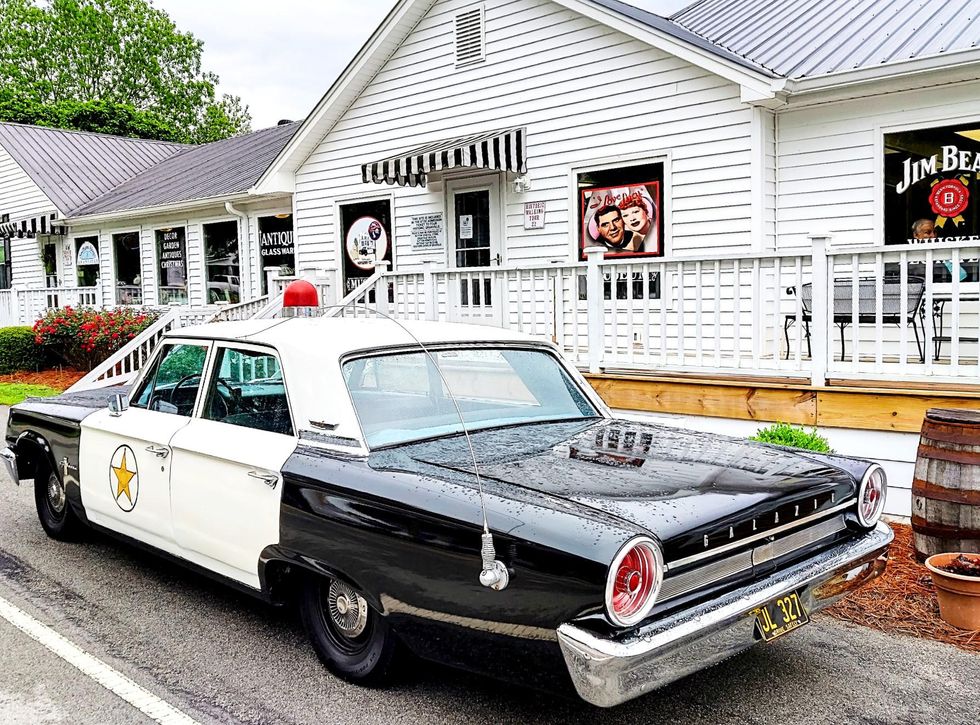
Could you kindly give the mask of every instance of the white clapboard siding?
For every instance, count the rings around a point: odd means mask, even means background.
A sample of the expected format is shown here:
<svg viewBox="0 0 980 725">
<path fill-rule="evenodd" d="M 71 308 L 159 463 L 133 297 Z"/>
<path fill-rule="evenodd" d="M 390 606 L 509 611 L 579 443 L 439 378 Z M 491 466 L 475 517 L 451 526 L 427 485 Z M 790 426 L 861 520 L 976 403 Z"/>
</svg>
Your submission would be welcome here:
<svg viewBox="0 0 980 725">
<path fill-rule="evenodd" d="M 880 244 L 884 241 L 880 222 L 876 222 L 876 209 L 885 192 L 879 179 L 884 133 L 923 124 L 939 126 L 980 115 L 980 83 L 973 82 L 877 96 L 873 99 L 857 99 L 818 106 L 783 110 L 778 113 L 778 172 L 777 227 L 780 245 L 791 247 L 806 244 L 808 233 L 829 231 L 835 239 L 848 244 Z"/>
<path fill-rule="evenodd" d="M 45 287 L 45 276 L 41 258 L 40 241 L 36 238 L 28 237 L 24 238 L 12 237 L 10 242 L 11 264 L 11 275 L 14 286 L 25 288 Z"/>
<path fill-rule="evenodd" d="M 54 205 L 37 185 L 4 148 L 0 146 L 0 204 L 0 214 L 9 214 L 11 222 L 17 220 L 54 211 Z"/>
<path fill-rule="evenodd" d="M 445 179 L 432 175 L 427 189 L 411 189 L 361 183 L 360 165 L 431 142 L 498 128 L 526 126 L 530 191 L 518 195 L 500 174 L 505 263 L 572 261 L 577 227 L 573 171 L 626 159 L 630 162 L 668 160 L 666 187 L 662 194 L 673 216 L 666 230 L 670 254 L 707 248 L 751 247 L 750 154 L 752 111 L 740 101 L 738 86 L 545 0 L 490 0 L 486 1 L 486 61 L 456 70 L 453 55 L 453 20 L 455 13 L 473 4 L 462 0 L 437 1 L 297 172 L 295 198 L 298 266 L 335 267 L 339 240 L 336 203 L 394 196 L 395 267 L 404 271 L 420 270 L 425 259 L 446 263 L 447 251 L 413 252 L 410 247 L 410 216 L 445 211 Z M 523 202 L 542 201 L 546 206 L 544 230 L 523 230 Z"/>
<path fill-rule="evenodd" d="M 50 214 L 54 209 L 53 204 L 23 169 L 14 160 L 4 148 L 0 147 L 0 214 L 8 214 L 10 220 L 14 221 L 43 214 Z M 11 272 L 13 284 L 20 287 L 43 287 L 45 283 L 43 266 L 41 262 L 40 243 L 36 238 L 11 238 Z"/>
</svg>

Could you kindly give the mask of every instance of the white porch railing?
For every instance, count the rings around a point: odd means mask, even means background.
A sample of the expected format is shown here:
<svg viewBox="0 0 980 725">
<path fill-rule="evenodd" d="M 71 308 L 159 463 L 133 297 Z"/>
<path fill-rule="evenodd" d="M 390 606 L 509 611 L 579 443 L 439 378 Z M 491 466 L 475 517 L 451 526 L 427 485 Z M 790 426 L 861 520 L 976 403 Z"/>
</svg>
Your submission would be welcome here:
<svg viewBox="0 0 980 725">
<path fill-rule="evenodd" d="M 101 306 L 101 287 L 69 287 L 14 289 L 0 290 L 0 326 L 21 325 L 32 325 L 49 310 L 68 306 L 75 307 L 90 307 Z"/>
<path fill-rule="evenodd" d="M 555 341 L 580 366 L 596 372 L 602 370 L 796 377 L 821 387 L 830 379 L 976 383 L 980 376 L 977 342 L 980 325 L 980 247 L 966 244 L 839 248 L 827 251 L 827 238 L 813 237 L 812 248 L 758 253 L 668 257 L 650 261 L 602 260 L 603 250 L 590 251 L 589 262 L 535 266 L 378 273 L 341 302 L 350 308 L 327 314 L 367 315 L 372 308 L 396 317 L 499 325 Z"/>
<path fill-rule="evenodd" d="M 958 383 L 975 385 L 980 379 L 980 246 L 975 243 L 828 248 L 828 238 L 814 236 L 809 248 L 738 254 L 712 254 L 635 260 L 603 259 L 604 250 L 590 250 L 588 262 L 446 270 L 427 263 L 421 271 L 389 273 L 381 269 L 333 307 L 331 277 L 306 275 L 317 287 L 326 315 L 361 316 L 378 312 L 396 317 L 498 325 L 555 341 L 580 367 L 591 370 L 797 378 L 819 387 L 832 380 Z M 181 310 L 168 318 L 170 327 L 214 320 L 276 317 L 282 309 L 282 289 L 296 277 L 269 277 L 270 296 L 222 309 Z M 131 377 L 149 349 L 134 345 L 142 336 L 85 378 L 91 382 Z"/>
</svg>

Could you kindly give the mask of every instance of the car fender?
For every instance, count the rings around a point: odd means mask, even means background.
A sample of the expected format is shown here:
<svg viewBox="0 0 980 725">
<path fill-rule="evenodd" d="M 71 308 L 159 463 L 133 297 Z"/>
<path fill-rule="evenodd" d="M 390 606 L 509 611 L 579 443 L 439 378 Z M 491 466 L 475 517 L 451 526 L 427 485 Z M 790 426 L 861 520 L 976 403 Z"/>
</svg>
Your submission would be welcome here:
<svg viewBox="0 0 980 725">
<path fill-rule="evenodd" d="M 38 462 L 45 461 L 57 475 L 61 476 L 52 447 L 44 436 L 33 430 L 24 430 L 17 438 L 13 446 L 14 451 L 17 457 L 18 470 L 22 478 L 33 478 Z"/>
</svg>

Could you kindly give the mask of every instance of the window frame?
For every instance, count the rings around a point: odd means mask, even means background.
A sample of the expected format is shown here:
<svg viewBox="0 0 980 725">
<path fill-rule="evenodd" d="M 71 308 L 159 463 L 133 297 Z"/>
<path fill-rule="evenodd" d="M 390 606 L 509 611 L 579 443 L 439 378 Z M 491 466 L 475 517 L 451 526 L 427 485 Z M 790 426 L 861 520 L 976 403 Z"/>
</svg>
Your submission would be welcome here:
<svg viewBox="0 0 980 725">
<path fill-rule="evenodd" d="M 190 254 L 189 235 L 190 225 L 178 223 L 170 226 L 165 225 L 153 227 L 151 231 L 153 248 L 155 291 L 155 305 L 171 307 L 185 307 L 191 305 L 191 280 L 189 270 L 189 258 Z M 166 233 L 165 230 L 175 230 L 183 228 L 183 256 L 185 277 L 184 284 L 186 301 L 182 303 L 166 302 L 161 302 L 161 296 L 163 289 L 163 276 L 160 268 L 162 251 L 160 242 L 157 238 L 157 233 Z M 148 304 L 144 293 L 144 305 Z"/>
<path fill-rule="evenodd" d="M 117 285 L 119 280 L 118 275 L 118 262 L 116 250 L 116 237 L 127 234 L 136 234 L 138 242 L 139 265 L 141 282 L 140 287 L 140 294 L 142 299 L 146 301 L 146 275 L 143 266 L 144 259 L 143 254 L 143 239 L 142 230 L 138 227 L 130 229 L 122 229 L 115 231 L 109 232 L 109 242 L 111 262 L 111 277 L 113 285 L 113 303 L 119 305 Z M 136 305 L 130 305 L 128 306 L 142 307 L 143 303 Z"/>
<path fill-rule="evenodd" d="M 663 235 L 661 241 L 662 254 L 658 257 L 652 256 L 645 259 L 653 261 L 669 256 L 673 249 L 672 228 L 672 203 L 673 199 L 672 176 L 672 153 L 670 149 L 655 149 L 647 151 L 613 157 L 606 157 L 579 162 L 569 166 L 567 186 L 568 192 L 568 209 L 578 210 L 581 191 L 578 186 L 578 179 L 581 174 L 597 171 L 603 171 L 657 164 L 663 164 L 663 179 L 661 187 L 661 206 L 660 214 L 663 224 Z M 580 220 L 576 211 L 574 218 L 570 217 L 568 221 L 568 239 L 569 261 L 578 262 L 581 252 L 581 237 Z"/>
<path fill-rule="evenodd" d="M 129 390 L 130 406 L 147 412 L 160 413 L 167 415 L 180 415 L 132 405 L 136 399 L 136 393 L 151 375 L 154 380 L 165 349 L 172 345 L 191 345 L 205 348 L 205 355 L 202 372 L 202 379 L 194 405 L 189 416 L 179 416 L 191 419 L 199 416 L 203 400 L 199 390 L 204 389 L 208 373 L 214 353 L 214 341 L 208 339 L 184 337 L 165 337 L 158 343 L 148 364 L 143 366 L 143 369 L 134 381 Z"/>
<path fill-rule="evenodd" d="M 200 247 L 201 263 L 203 271 L 204 299 L 204 305 L 217 304 L 209 302 L 209 295 L 208 286 L 210 282 L 207 250 L 207 235 L 206 228 L 213 225 L 234 223 L 236 227 L 236 245 L 238 264 L 238 293 L 240 302 L 244 300 L 246 296 L 244 289 L 243 280 L 248 274 L 247 263 L 243 256 L 244 247 L 243 242 L 243 225 L 240 220 L 233 217 L 218 217 L 218 218 L 202 220 L 199 225 L 200 229 Z M 190 287 L 188 287 L 188 298 L 190 301 Z M 256 223 L 256 235 L 258 235 L 258 229 Z"/>
<path fill-rule="evenodd" d="M 910 111 L 891 113 L 877 120 L 873 127 L 874 140 L 873 157 L 873 180 L 874 186 L 872 232 L 873 245 L 895 247 L 899 245 L 886 245 L 885 216 L 885 195 L 887 191 L 885 181 L 885 139 L 887 135 L 976 122 L 980 125 L 980 113 L 965 113 L 941 116 L 937 116 L 932 108 L 921 108 Z"/>
<path fill-rule="evenodd" d="M 237 428 L 247 428 L 247 426 L 240 426 L 211 419 L 204 416 L 206 402 L 210 399 L 212 384 L 217 376 L 218 363 L 221 358 L 221 351 L 225 349 L 241 351 L 257 352 L 263 354 L 270 354 L 275 357 L 282 372 L 283 383 L 289 415 L 292 434 L 286 434 L 260 429 L 250 428 L 253 430 L 274 435 L 284 435 L 297 439 L 299 435 L 295 410 L 289 391 L 285 368 L 282 361 L 282 357 L 274 346 L 262 343 L 214 340 L 212 344 L 210 355 L 207 361 L 206 376 L 203 381 L 202 387 L 205 391 L 205 395 L 200 399 L 194 417 L 211 422 L 231 426 Z"/>
</svg>

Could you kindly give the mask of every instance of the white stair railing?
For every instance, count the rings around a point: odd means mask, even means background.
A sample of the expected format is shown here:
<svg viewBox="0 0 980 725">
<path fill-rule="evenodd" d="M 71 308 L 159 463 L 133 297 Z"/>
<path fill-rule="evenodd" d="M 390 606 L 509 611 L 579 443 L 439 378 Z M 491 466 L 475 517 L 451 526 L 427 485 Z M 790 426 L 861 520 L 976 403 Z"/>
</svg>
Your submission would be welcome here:
<svg viewBox="0 0 980 725">
<path fill-rule="evenodd" d="M 68 389 L 68 393 L 99 388 L 129 382 L 136 374 L 152 353 L 159 341 L 168 330 L 181 326 L 181 309 L 172 309 L 158 319 L 116 352 L 89 372 Z"/>
<path fill-rule="evenodd" d="M 377 265 L 374 273 L 337 303 L 326 310 L 322 316 L 327 317 L 347 317 L 370 316 L 368 309 L 373 308 L 386 314 L 388 307 L 387 284 L 379 284 L 385 275 L 388 263 L 382 262 Z"/>
<path fill-rule="evenodd" d="M 268 306 L 270 299 L 268 294 L 257 298 L 231 305 L 224 306 L 207 322 L 236 321 L 249 319 Z"/>
</svg>

